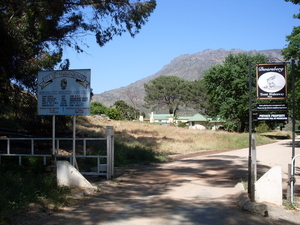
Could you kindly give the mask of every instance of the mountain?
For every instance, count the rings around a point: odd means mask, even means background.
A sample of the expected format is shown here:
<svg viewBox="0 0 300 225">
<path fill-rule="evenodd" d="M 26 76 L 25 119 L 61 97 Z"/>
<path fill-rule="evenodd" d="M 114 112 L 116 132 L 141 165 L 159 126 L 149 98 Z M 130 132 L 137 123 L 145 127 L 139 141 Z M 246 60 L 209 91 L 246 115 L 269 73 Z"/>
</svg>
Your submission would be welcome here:
<svg viewBox="0 0 300 225">
<path fill-rule="evenodd" d="M 204 75 L 204 72 L 212 66 L 217 64 L 221 64 L 230 53 L 234 54 L 243 53 L 256 54 L 260 53 L 265 55 L 269 57 L 271 62 L 281 62 L 284 60 L 281 54 L 282 49 L 277 49 L 257 51 L 257 50 L 246 51 L 238 49 L 224 50 L 226 49 L 211 50 L 213 49 L 208 49 L 201 52 L 196 53 L 192 54 L 187 54 L 181 55 L 175 58 L 168 64 L 164 66 L 161 70 L 156 73 L 152 75 L 137 81 L 125 87 L 123 87 L 104 92 L 101 94 L 95 94 L 91 100 L 94 101 L 99 102 L 108 107 L 118 100 L 122 100 L 146 113 L 150 113 L 150 110 L 143 108 L 144 101 L 143 101 L 145 94 L 144 88 L 144 84 L 162 75 L 169 76 L 177 76 L 182 78 L 186 80 L 193 80 L 202 79 Z"/>
</svg>

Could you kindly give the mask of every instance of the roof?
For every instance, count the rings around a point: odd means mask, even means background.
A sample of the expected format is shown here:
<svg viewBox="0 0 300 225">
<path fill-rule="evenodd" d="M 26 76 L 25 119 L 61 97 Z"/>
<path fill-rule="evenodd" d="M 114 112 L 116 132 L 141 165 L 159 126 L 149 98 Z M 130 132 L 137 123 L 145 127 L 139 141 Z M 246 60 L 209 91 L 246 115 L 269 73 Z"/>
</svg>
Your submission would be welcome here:
<svg viewBox="0 0 300 225">
<path fill-rule="evenodd" d="M 181 120 L 188 120 L 192 117 L 183 116 L 179 116 L 178 119 Z"/>
<path fill-rule="evenodd" d="M 194 116 L 189 119 L 189 122 L 203 121 L 207 121 L 207 119 L 202 115 L 198 113 L 194 115 Z"/>
<path fill-rule="evenodd" d="M 195 115 L 191 117 L 185 116 L 179 116 L 175 119 L 178 120 L 187 120 L 192 122 L 195 121 L 207 121 L 207 119 L 202 115 L 198 113 L 196 114 Z M 153 119 L 158 120 L 167 120 L 168 118 L 172 118 L 174 117 L 173 114 L 153 114 Z"/>
<path fill-rule="evenodd" d="M 221 123 L 225 123 L 227 121 L 220 119 L 222 118 L 218 117 L 216 118 L 212 119 L 214 118 L 208 118 L 208 120 L 212 123 L 219 123 L 217 122 Z"/>
<path fill-rule="evenodd" d="M 157 120 L 161 120 L 169 118 L 172 118 L 173 116 L 173 114 L 153 114 L 153 118 Z"/>
</svg>

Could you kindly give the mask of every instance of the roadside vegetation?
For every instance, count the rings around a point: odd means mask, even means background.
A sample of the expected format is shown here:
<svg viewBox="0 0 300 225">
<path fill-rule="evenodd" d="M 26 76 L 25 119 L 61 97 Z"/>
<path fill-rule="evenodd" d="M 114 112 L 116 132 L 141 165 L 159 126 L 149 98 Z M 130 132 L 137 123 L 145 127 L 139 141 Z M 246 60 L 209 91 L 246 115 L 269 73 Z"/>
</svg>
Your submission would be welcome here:
<svg viewBox="0 0 300 225">
<path fill-rule="evenodd" d="M 244 148 L 248 147 L 249 136 L 248 133 L 241 133 L 222 131 L 203 130 L 203 131 L 171 126 L 166 126 L 158 125 L 135 121 L 123 121 L 107 120 L 100 117 L 85 116 L 78 118 L 78 132 L 85 136 L 104 135 L 106 126 L 113 126 L 115 131 L 115 166 L 129 164 L 140 163 L 144 164 L 169 160 L 170 156 L 189 153 L 194 153 L 199 151 L 216 150 L 226 150 Z M 262 135 L 257 135 L 257 144 L 262 145 L 275 141 Z M 80 124 L 89 124 L 89 126 L 83 126 Z"/>
<path fill-rule="evenodd" d="M 115 166 L 119 167 L 137 164 L 149 165 L 147 164 L 169 161 L 174 156 L 189 153 L 195 153 L 200 151 L 215 150 L 226 150 L 244 148 L 248 148 L 248 133 L 240 133 L 221 131 L 203 130 L 192 130 L 180 127 L 158 125 L 135 121 L 126 121 L 108 120 L 99 116 L 79 116 L 77 119 L 77 134 L 86 137 L 104 137 L 106 126 L 113 126 L 115 133 Z M 0 205 L 1 210 L 0 217 L 0 222 L 4 224 L 7 216 L 19 209 L 25 208 L 31 203 L 51 205 L 52 209 L 57 209 L 62 206 L 68 204 L 68 200 L 67 196 L 71 189 L 64 187 L 57 187 L 55 176 L 47 170 L 43 163 L 36 158 L 25 158 L 22 166 L 18 166 L 18 158 L 2 158 L 0 169 L 0 174 L 2 181 L 0 185 L 0 192 L 1 196 Z M 257 145 L 261 145 L 273 142 L 274 140 L 262 135 L 257 134 Z M 71 132 L 72 128 L 70 124 L 68 128 Z"/>
<path fill-rule="evenodd" d="M 49 209 L 55 210 L 62 206 L 66 205 L 70 201 L 66 198 L 70 190 L 68 187 L 58 187 L 54 174 L 47 172 L 41 158 L 37 158 L 29 157 L 23 160 L 23 166 L 18 166 L 18 159 L 15 157 L 10 157 L 8 158 L 4 157 L 1 159 L 0 170 L 1 181 L 0 184 L 0 224 L 9 224 L 10 218 L 21 212 L 25 212 L 29 206 L 34 207 L 35 210 L 42 212 Z"/>
</svg>

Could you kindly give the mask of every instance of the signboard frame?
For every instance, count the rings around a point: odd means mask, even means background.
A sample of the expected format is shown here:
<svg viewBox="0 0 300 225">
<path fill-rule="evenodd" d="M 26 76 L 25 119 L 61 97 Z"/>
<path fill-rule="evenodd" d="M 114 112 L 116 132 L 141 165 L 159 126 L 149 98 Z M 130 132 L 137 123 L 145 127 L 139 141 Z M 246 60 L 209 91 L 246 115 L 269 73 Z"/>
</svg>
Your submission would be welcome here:
<svg viewBox="0 0 300 225">
<path fill-rule="evenodd" d="M 257 98 L 260 99 L 266 99 L 270 100 L 285 99 L 287 98 L 287 72 L 286 63 L 284 62 L 282 63 L 271 63 L 257 64 L 256 67 L 256 78 L 257 80 L 256 84 L 257 88 Z"/>
<path fill-rule="evenodd" d="M 38 98 L 38 115 L 90 115 L 90 100 L 91 92 L 90 88 L 91 78 L 91 69 L 79 69 L 77 70 L 67 70 L 45 71 L 40 71 L 38 74 L 38 88 L 37 92 Z"/>
</svg>

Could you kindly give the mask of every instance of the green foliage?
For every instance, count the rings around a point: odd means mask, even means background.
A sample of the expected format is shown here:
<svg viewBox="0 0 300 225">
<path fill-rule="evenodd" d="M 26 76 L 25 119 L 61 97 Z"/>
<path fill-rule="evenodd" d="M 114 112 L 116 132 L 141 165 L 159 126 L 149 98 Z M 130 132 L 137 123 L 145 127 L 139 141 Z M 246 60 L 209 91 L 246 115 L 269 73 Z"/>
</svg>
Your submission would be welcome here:
<svg viewBox="0 0 300 225">
<path fill-rule="evenodd" d="M 284 0 L 287 2 L 291 2 L 296 5 L 298 4 L 299 5 L 300 4 L 300 0 Z M 296 14 L 293 15 L 294 18 L 298 18 L 299 20 L 300 16 L 300 13 Z"/>
<path fill-rule="evenodd" d="M 213 66 L 205 72 L 204 81 L 206 89 L 207 89 L 209 106 L 210 106 L 209 113 L 212 117 L 220 116 L 220 118 L 227 121 L 227 126 L 233 131 L 245 132 L 248 128 L 249 114 L 249 89 L 248 64 L 250 60 L 253 63 L 264 63 L 268 62 L 268 58 L 262 54 L 252 55 L 242 53 L 236 55 L 230 54 L 225 58 L 224 64 L 220 64 Z M 252 88 L 253 98 L 255 98 L 255 68 L 252 66 Z"/>
<path fill-rule="evenodd" d="M 204 84 L 202 80 L 188 81 L 185 80 L 176 76 L 161 76 L 152 80 L 151 80 L 149 84 L 144 84 L 146 95 L 144 99 L 145 103 L 144 107 L 149 108 L 157 108 L 162 109 L 167 108 L 169 113 L 175 115 L 181 107 L 190 107 L 202 113 L 206 114 L 206 108 L 208 108 L 207 104 L 206 91 Z"/>
<path fill-rule="evenodd" d="M 91 115 L 95 115 L 106 114 L 106 113 L 108 109 L 108 108 L 102 105 L 101 103 L 97 102 L 92 102 L 90 105 L 90 111 Z"/>
<path fill-rule="evenodd" d="M 169 114 L 175 115 L 181 106 L 185 105 L 185 98 L 186 84 L 187 84 L 185 80 L 176 76 L 161 76 L 152 80 L 151 80 L 149 84 L 146 83 L 144 84 L 146 95 L 144 98 L 145 103 L 144 107 L 149 108 L 154 107 L 162 108 L 167 107 Z"/>
<path fill-rule="evenodd" d="M 300 26 L 295 26 L 292 31 L 290 35 L 286 36 L 286 41 L 288 42 L 287 46 L 283 49 L 282 53 L 286 61 L 287 60 L 295 60 L 296 62 L 294 66 L 294 71 L 293 71 L 296 77 L 300 72 L 300 66 L 299 62 L 297 63 L 299 59 L 300 53 Z M 295 82 L 295 91 L 296 105 L 300 105 L 300 80 L 296 78 Z M 286 0 L 287 2 L 291 2 L 296 5 L 300 6 L 300 1 L 298 0 Z M 291 66 L 290 65 L 289 68 L 290 73 L 288 76 L 289 82 L 288 80 L 290 86 L 292 82 L 291 80 L 292 70 Z M 296 109 L 296 118 L 300 120 L 300 109 L 298 106 Z M 289 98 L 292 98 L 292 88 L 288 88 L 289 94 Z M 293 15 L 294 18 L 299 19 L 300 19 L 300 13 Z"/>
<path fill-rule="evenodd" d="M 30 157 L 26 160 L 26 165 L 20 166 L 14 163 L 11 159 L 7 159 L 3 158 L 0 167 L 0 174 L 1 178 L 0 187 L 0 196 L 1 194 L 0 202 L 0 223 L 5 222 L 5 217 L 11 212 L 19 209 L 24 206 L 26 206 L 30 203 L 38 202 L 42 200 L 55 205 L 56 207 L 65 203 L 66 203 L 66 194 L 70 191 L 66 188 L 62 188 L 57 186 L 55 177 L 45 173 L 45 168 L 40 160 L 36 158 Z"/>
<path fill-rule="evenodd" d="M 204 81 L 202 78 L 201 80 L 189 81 L 186 82 L 186 86 L 184 89 L 184 99 L 186 106 L 188 106 L 194 109 L 203 114 L 207 114 L 207 109 L 209 108 L 207 100 L 207 91 L 205 87 Z"/>
<path fill-rule="evenodd" d="M 187 124 L 185 122 L 179 121 L 177 126 L 179 127 L 186 128 L 187 126 Z"/>
<path fill-rule="evenodd" d="M 72 47 L 79 52 L 84 52 L 78 42 L 82 42 L 82 36 L 89 34 L 94 34 L 99 45 L 103 46 L 116 35 L 119 36 L 125 32 L 129 32 L 131 36 L 135 36 L 146 22 L 156 6 L 156 0 L 133 3 L 129 0 L 118 1 L 112 0 L 106 0 L 105 4 L 101 1 L 94 1 L 93 2 L 72 0 L 68 1 L 59 0 L 55 1 L 39 0 L 41 1 L 12 0 L 0 2 L 0 16 L 1 20 L 0 27 L 1 34 L 0 38 L 2 42 L 1 48 L 2 56 L 0 61 L 5 67 L 0 67 L 8 76 L 12 76 L 11 71 L 5 69 L 10 69 L 20 73 L 14 74 L 14 78 L 23 82 L 23 77 L 27 77 L 29 74 L 22 75 L 20 72 L 27 73 L 33 68 L 37 71 L 42 68 L 49 69 L 53 69 L 53 66 L 61 60 L 62 52 L 62 46 L 67 46 Z M 68 67 L 69 62 L 65 62 L 61 67 Z M 34 76 L 36 73 L 29 75 Z"/>
<path fill-rule="evenodd" d="M 265 123 L 260 123 L 256 128 L 256 132 L 260 133 L 267 132 L 269 129 L 268 125 Z"/>
<path fill-rule="evenodd" d="M 139 114 L 140 114 L 139 110 L 129 105 L 124 101 L 122 100 L 118 100 L 120 101 L 116 101 L 113 106 L 120 111 L 121 115 L 121 118 L 127 120 L 133 120 L 138 119 Z"/>
<path fill-rule="evenodd" d="M 8 114 L 12 112 L 16 112 L 21 115 L 28 113 L 26 120 L 32 118 L 31 124 L 36 123 L 36 107 L 37 103 L 34 96 L 27 97 L 28 102 L 21 106 L 22 99 L 19 94 L 25 96 L 27 91 L 31 95 L 36 93 L 37 82 L 36 77 L 38 71 L 59 69 L 68 70 L 70 63 L 68 59 L 62 62 L 63 48 L 68 47 L 74 48 L 78 53 L 83 52 L 84 40 L 86 35 L 94 35 L 99 46 L 103 46 L 112 39 L 116 35 L 120 36 L 127 31 L 132 37 L 135 36 L 146 22 L 156 6 L 156 1 L 154 0 L 133 2 L 129 0 L 115 1 L 117 0 L 96 1 L 58 0 L 54 1 L 42 0 L 37 1 L 17 0 L 0 2 L 0 75 L 0 103 L 1 113 Z"/>
<path fill-rule="evenodd" d="M 110 107 L 107 111 L 106 113 L 108 117 L 109 116 L 110 119 L 118 120 L 122 120 L 122 116 L 120 110 L 116 109 L 118 108 Z"/>
</svg>

